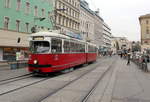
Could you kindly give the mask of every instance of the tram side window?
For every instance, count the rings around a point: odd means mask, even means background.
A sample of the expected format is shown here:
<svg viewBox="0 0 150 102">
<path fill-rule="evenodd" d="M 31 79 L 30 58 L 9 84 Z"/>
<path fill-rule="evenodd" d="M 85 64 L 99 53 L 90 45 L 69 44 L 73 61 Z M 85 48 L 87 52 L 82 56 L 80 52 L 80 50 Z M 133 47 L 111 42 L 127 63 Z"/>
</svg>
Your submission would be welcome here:
<svg viewBox="0 0 150 102">
<path fill-rule="evenodd" d="M 77 42 L 69 41 L 65 40 L 64 43 L 63 47 L 64 45 L 64 52 L 66 53 L 71 52 L 72 53 L 76 53 L 85 52 L 85 45 L 83 44 L 81 44 Z"/>
<path fill-rule="evenodd" d="M 62 51 L 62 40 L 60 39 L 52 38 L 51 43 L 51 47 L 52 53 L 61 53 Z"/>
<path fill-rule="evenodd" d="M 85 52 L 85 46 L 86 45 L 82 44 L 80 46 L 80 52 Z"/>
<path fill-rule="evenodd" d="M 65 54 L 66 52 L 70 52 L 70 45 L 69 41 L 64 41 L 64 50 Z"/>
<path fill-rule="evenodd" d="M 96 48 L 93 46 L 89 45 L 88 48 L 88 52 L 95 53 L 96 52 Z"/>
<path fill-rule="evenodd" d="M 75 47 L 74 49 L 75 45 L 74 42 L 70 42 L 70 52 L 75 52 Z"/>
</svg>

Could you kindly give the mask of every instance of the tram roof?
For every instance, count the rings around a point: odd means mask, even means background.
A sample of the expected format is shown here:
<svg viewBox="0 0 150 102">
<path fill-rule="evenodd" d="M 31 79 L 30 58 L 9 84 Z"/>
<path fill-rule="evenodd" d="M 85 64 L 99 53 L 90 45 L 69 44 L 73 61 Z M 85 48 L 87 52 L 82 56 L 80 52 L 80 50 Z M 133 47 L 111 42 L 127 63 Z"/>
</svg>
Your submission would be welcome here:
<svg viewBox="0 0 150 102">
<path fill-rule="evenodd" d="M 93 46 L 97 46 L 95 44 L 91 43 L 81 40 L 67 36 L 59 33 L 53 32 L 43 31 L 41 31 L 30 35 L 31 37 L 42 36 L 52 37 L 56 37 L 65 39 L 69 39 L 77 41 L 84 43 L 86 43 Z"/>
<path fill-rule="evenodd" d="M 33 37 L 38 36 L 44 36 L 57 37 L 62 38 L 69 39 L 70 37 L 57 33 L 53 32 L 42 31 L 38 32 L 30 35 Z"/>
<path fill-rule="evenodd" d="M 97 45 L 92 43 L 87 42 L 88 45 L 91 45 L 97 47 Z"/>
<path fill-rule="evenodd" d="M 69 36 L 58 33 L 54 32 L 42 31 L 29 35 L 32 37 L 41 36 L 54 37 L 66 39 L 77 40 L 75 41 L 85 42 L 85 41 L 74 38 L 70 37 Z"/>
</svg>

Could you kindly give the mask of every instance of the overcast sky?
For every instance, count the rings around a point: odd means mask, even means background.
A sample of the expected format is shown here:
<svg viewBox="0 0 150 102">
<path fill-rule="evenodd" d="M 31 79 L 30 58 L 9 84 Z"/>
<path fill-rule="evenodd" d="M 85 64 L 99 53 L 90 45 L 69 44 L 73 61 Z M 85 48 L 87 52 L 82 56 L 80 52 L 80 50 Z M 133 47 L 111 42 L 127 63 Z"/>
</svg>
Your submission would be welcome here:
<svg viewBox="0 0 150 102">
<path fill-rule="evenodd" d="M 112 30 L 112 34 L 115 36 L 126 37 L 130 40 L 132 41 L 136 41 L 140 40 L 140 27 L 138 17 L 145 14 L 150 13 L 150 0 L 85 0 L 89 3 L 90 7 L 92 10 L 96 10 L 96 8 L 99 8 L 100 10 L 100 15 L 104 20 L 110 27 Z"/>
</svg>

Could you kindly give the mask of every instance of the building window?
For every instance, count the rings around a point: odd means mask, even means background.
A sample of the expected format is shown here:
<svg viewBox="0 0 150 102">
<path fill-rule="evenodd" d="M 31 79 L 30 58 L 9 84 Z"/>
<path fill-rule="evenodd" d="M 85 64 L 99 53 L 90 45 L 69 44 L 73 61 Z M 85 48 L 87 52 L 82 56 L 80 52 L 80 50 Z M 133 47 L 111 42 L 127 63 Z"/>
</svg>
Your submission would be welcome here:
<svg viewBox="0 0 150 102">
<path fill-rule="evenodd" d="M 38 7 L 36 5 L 34 8 L 34 16 L 36 16 L 37 18 L 38 14 Z"/>
<path fill-rule="evenodd" d="M 74 1 L 72 1 L 72 5 L 74 6 Z"/>
<path fill-rule="evenodd" d="M 26 31 L 28 34 L 29 30 L 29 23 L 24 24 L 26 25 Z"/>
<path fill-rule="evenodd" d="M 48 18 L 51 18 L 51 12 L 49 10 L 48 14 Z"/>
<path fill-rule="evenodd" d="M 59 24 L 59 15 L 56 15 L 56 22 L 54 23 Z"/>
<path fill-rule="evenodd" d="M 146 24 L 149 24 L 149 22 L 150 21 L 146 20 Z"/>
<path fill-rule="evenodd" d="M 146 31 L 147 35 L 148 34 L 150 33 L 148 28 Z"/>
<path fill-rule="evenodd" d="M 10 18 L 6 17 L 4 19 L 4 29 L 8 29 L 9 23 L 9 19 Z"/>
<path fill-rule="evenodd" d="M 62 16 L 62 26 L 64 26 L 65 22 L 65 18 L 66 17 Z"/>
<path fill-rule="evenodd" d="M 43 18 L 45 15 L 45 11 L 46 10 L 42 9 L 42 14 Z"/>
<path fill-rule="evenodd" d="M 56 6 L 57 5 L 56 7 L 58 10 L 59 6 L 59 2 L 57 2 Z"/>
<path fill-rule="evenodd" d="M 68 27 L 68 17 L 66 20 L 66 27 Z"/>
<path fill-rule="evenodd" d="M 147 42 L 149 41 L 144 41 L 145 44 L 149 43 Z"/>
<path fill-rule="evenodd" d="M 65 6 L 63 3 L 63 8 L 64 10 L 61 11 L 65 12 Z"/>
<path fill-rule="evenodd" d="M 16 10 L 19 11 L 21 7 L 21 0 L 17 0 L 17 6 Z"/>
<path fill-rule="evenodd" d="M 18 20 L 16 20 L 16 31 L 20 32 L 19 31 L 20 25 L 20 21 Z"/>
<path fill-rule="evenodd" d="M 61 16 L 59 14 L 59 20 L 58 24 L 61 24 Z"/>
<path fill-rule="evenodd" d="M 43 25 L 42 27 L 41 25 L 41 29 L 44 29 Z"/>
<path fill-rule="evenodd" d="M 26 14 L 29 14 L 30 10 L 30 3 L 28 2 L 26 2 L 26 12 L 25 10 Z"/>
<path fill-rule="evenodd" d="M 10 8 L 10 0 L 5 0 L 5 8 Z"/>
<path fill-rule="evenodd" d="M 61 2 L 59 2 L 59 10 L 61 7 Z"/>
</svg>

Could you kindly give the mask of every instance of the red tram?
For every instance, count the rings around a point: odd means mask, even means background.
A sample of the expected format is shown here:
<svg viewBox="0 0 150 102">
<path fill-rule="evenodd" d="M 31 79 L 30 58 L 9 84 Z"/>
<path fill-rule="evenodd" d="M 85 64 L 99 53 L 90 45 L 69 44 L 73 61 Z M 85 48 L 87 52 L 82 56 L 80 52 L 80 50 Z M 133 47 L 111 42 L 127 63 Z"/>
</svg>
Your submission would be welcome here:
<svg viewBox="0 0 150 102">
<path fill-rule="evenodd" d="M 39 33 L 32 34 L 30 37 L 30 47 L 31 53 L 29 57 L 28 66 L 28 70 L 31 72 L 42 73 L 46 73 L 58 71 L 73 67 L 79 65 L 87 63 L 96 61 L 97 57 L 97 49 L 96 45 L 80 40 L 64 35 L 52 32 L 37 32 Z"/>
</svg>

